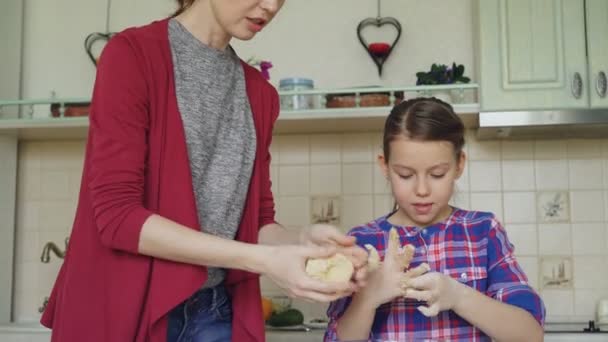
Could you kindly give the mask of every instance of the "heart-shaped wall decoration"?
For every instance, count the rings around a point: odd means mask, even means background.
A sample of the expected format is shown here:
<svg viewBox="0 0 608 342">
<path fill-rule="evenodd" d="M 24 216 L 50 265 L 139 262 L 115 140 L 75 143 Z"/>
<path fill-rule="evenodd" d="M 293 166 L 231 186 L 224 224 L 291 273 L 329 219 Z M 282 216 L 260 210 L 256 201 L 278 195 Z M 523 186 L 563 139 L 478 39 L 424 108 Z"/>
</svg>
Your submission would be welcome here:
<svg viewBox="0 0 608 342">
<path fill-rule="evenodd" d="M 85 40 L 84 44 L 86 53 L 89 57 L 96 67 L 99 56 L 95 56 L 93 51 L 93 47 L 96 43 L 101 41 L 105 44 L 115 33 L 105 33 L 95 32 L 88 35 Z"/>
<path fill-rule="evenodd" d="M 366 18 L 360 22 L 357 28 L 357 33 L 359 40 L 376 65 L 380 76 L 382 75 L 383 65 L 390 55 L 400 38 L 402 30 L 402 27 L 398 20 L 392 17 L 379 17 L 375 18 Z M 367 27 L 374 26 L 379 28 L 386 25 L 395 27 L 397 35 L 391 43 L 379 42 L 368 43 L 363 36 L 363 30 Z"/>
</svg>

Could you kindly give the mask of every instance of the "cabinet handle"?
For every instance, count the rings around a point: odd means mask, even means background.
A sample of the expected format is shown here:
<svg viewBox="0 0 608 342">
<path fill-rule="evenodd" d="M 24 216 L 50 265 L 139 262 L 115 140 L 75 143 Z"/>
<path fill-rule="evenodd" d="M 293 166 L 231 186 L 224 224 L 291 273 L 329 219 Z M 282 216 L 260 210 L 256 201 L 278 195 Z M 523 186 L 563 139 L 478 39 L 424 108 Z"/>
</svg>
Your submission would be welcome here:
<svg viewBox="0 0 608 342">
<path fill-rule="evenodd" d="M 605 98 L 607 94 L 608 83 L 606 74 L 604 71 L 600 71 L 597 76 L 596 81 L 596 89 L 597 93 L 600 98 Z"/>
<path fill-rule="evenodd" d="M 575 72 L 573 76 L 571 87 L 571 91 L 573 96 L 577 99 L 581 98 L 583 90 L 583 85 L 582 78 L 579 72 Z"/>
</svg>

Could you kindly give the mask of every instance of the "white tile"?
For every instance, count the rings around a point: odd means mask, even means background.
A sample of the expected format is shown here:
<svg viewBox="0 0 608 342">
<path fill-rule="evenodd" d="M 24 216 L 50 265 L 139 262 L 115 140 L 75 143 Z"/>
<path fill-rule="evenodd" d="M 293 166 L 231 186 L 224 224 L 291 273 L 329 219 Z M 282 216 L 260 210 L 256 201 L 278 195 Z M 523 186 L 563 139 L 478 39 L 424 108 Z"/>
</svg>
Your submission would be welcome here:
<svg viewBox="0 0 608 342">
<path fill-rule="evenodd" d="M 392 211 L 394 206 L 394 200 L 392 196 L 387 194 L 388 195 L 374 195 L 374 218 L 377 218 L 386 215 Z"/>
<path fill-rule="evenodd" d="M 38 296 L 33 293 L 23 291 L 16 289 L 14 295 L 14 301 L 13 305 L 14 309 L 13 315 L 16 322 L 29 322 L 38 321 L 40 318 L 40 314 L 37 309 L 43 304 L 37 300 Z"/>
<path fill-rule="evenodd" d="M 75 216 L 76 208 L 70 201 L 47 201 L 41 203 L 39 214 L 40 225 L 41 231 L 48 230 L 66 230 L 67 228 L 72 226 Z"/>
<path fill-rule="evenodd" d="M 341 227 L 346 231 L 347 231 L 356 226 L 362 225 L 374 219 L 374 209 L 373 196 L 369 195 L 358 195 L 353 196 L 343 196 L 343 215 Z"/>
<path fill-rule="evenodd" d="M 539 190 L 550 190 L 569 189 L 569 177 L 568 162 L 565 160 L 537 160 L 535 163 L 536 171 L 535 169 L 536 187 Z"/>
<path fill-rule="evenodd" d="M 502 141 L 502 160 L 530 160 L 534 159 L 534 141 L 507 141 Z"/>
<path fill-rule="evenodd" d="M 500 161 L 471 161 L 469 170 L 470 182 L 470 187 L 471 191 L 501 191 L 501 172 Z"/>
<path fill-rule="evenodd" d="M 273 135 L 272 137 L 271 144 L 269 150 L 271 157 L 271 164 L 274 165 L 279 165 L 280 163 L 280 157 L 279 148 L 281 137 L 282 136 L 277 135 Z"/>
<path fill-rule="evenodd" d="M 568 159 L 580 159 L 601 158 L 602 153 L 601 148 L 601 140 L 591 139 L 573 139 L 567 141 L 567 145 Z"/>
<path fill-rule="evenodd" d="M 469 139 L 468 150 L 469 148 L 469 159 L 473 161 L 486 160 L 492 160 L 496 161 L 501 159 L 501 150 L 499 141 L 480 141 L 472 139 Z"/>
<path fill-rule="evenodd" d="M 538 283 L 539 273 L 538 266 L 539 260 L 538 262 L 538 257 L 530 257 L 526 256 L 522 257 L 520 256 L 515 256 L 518 263 L 523 270 L 527 277 L 529 285 L 538 291 Z"/>
<path fill-rule="evenodd" d="M 43 144 L 39 142 L 33 141 L 20 141 L 18 148 L 18 165 L 20 170 L 28 168 L 41 169 L 41 164 L 42 148 Z"/>
<path fill-rule="evenodd" d="M 574 312 L 574 294 L 572 290 L 543 290 L 541 293 L 541 297 L 546 307 L 547 312 L 547 316 L 571 316 Z"/>
<path fill-rule="evenodd" d="M 574 287 L 577 289 L 608 289 L 608 278 L 606 275 L 608 260 L 608 258 L 604 256 L 576 256 L 574 259 Z"/>
<path fill-rule="evenodd" d="M 300 196 L 296 197 L 279 197 L 279 204 L 277 210 L 277 215 L 279 223 L 291 227 L 302 227 L 309 224 L 310 210 L 310 204 L 309 197 Z"/>
<path fill-rule="evenodd" d="M 28 169 L 19 170 L 17 177 L 17 188 L 18 198 L 26 200 L 41 200 L 41 168 L 26 168 Z"/>
<path fill-rule="evenodd" d="M 311 197 L 311 210 L 310 223 L 319 223 L 328 224 L 336 226 L 340 226 L 342 215 L 342 198 L 338 195 L 319 195 Z"/>
<path fill-rule="evenodd" d="M 503 190 L 506 191 L 518 191 L 520 190 L 526 191 L 535 190 L 535 185 L 534 162 L 531 160 L 517 160 L 509 161 L 507 160 L 502 162 L 502 168 Z"/>
<path fill-rule="evenodd" d="M 471 192 L 471 209 L 477 211 L 483 211 L 490 212 L 496 215 L 499 221 L 503 222 L 503 209 L 502 194 L 497 192 L 491 193 L 479 193 Z"/>
<path fill-rule="evenodd" d="M 335 134 L 319 134 L 310 136 L 310 155 L 312 164 L 324 164 L 339 163 L 341 160 L 341 140 L 339 135 Z"/>
<path fill-rule="evenodd" d="M 570 194 L 571 216 L 572 222 L 596 222 L 605 220 L 603 211 L 605 207 L 604 208 L 603 191 L 572 191 Z"/>
<path fill-rule="evenodd" d="M 519 256 L 526 255 L 538 255 L 538 240 L 537 238 L 538 234 L 536 225 L 532 224 L 510 224 L 506 226 L 507 235 L 510 241 L 515 247 L 515 255 Z"/>
<path fill-rule="evenodd" d="M 64 170 L 70 167 L 82 165 L 84 150 L 84 144 L 80 141 L 55 141 L 46 143 L 42 146 L 41 165 L 42 170 Z"/>
<path fill-rule="evenodd" d="M 603 187 L 602 160 L 597 159 L 595 160 L 577 160 L 573 159 L 569 161 L 569 182 L 571 190 L 592 189 L 598 189 Z"/>
<path fill-rule="evenodd" d="M 23 200 L 25 201 L 17 200 L 17 219 L 16 224 L 19 230 L 28 230 L 37 231 L 39 230 L 40 202 L 36 201 Z"/>
<path fill-rule="evenodd" d="M 43 264 L 40 263 L 40 261 L 29 261 L 15 265 L 15 277 L 14 288 L 15 292 L 19 292 L 25 294 L 29 294 L 34 296 L 38 293 L 39 275 L 39 269 Z"/>
<path fill-rule="evenodd" d="M 381 169 L 377 164 L 372 164 L 373 174 L 373 190 L 375 194 L 391 194 L 391 189 L 389 181 L 385 178 L 384 174 Z"/>
<path fill-rule="evenodd" d="M 538 224 L 539 234 L 539 254 L 544 255 L 570 255 L 572 250 L 571 247 L 571 240 L 570 224 Z"/>
<path fill-rule="evenodd" d="M 52 170 L 50 171 L 43 171 L 41 175 L 41 196 L 42 200 L 65 200 L 70 198 L 69 185 L 69 181 L 68 172 L 64 170 Z"/>
<path fill-rule="evenodd" d="M 311 194 L 322 194 L 326 195 L 339 194 L 341 193 L 341 164 L 331 164 L 327 165 L 311 165 Z"/>
<path fill-rule="evenodd" d="M 465 167 L 463 172 L 461 176 L 456 182 L 455 187 L 457 191 L 462 191 L 466 192 L 470 191 L 470 178 L 469 173 L 470 163 L 468 160 L 465 164 Z"/>
<path fill-rule="evenodd" d="M 608 190 L 606 192 L 605 190 L 603 196 L 604 200 L 604 206 L 605 220 L 608 221 Z"/>
<path fill-rule="evenodd" d="M 572 289 L 574 280 L 573 265 L 573 261 L 571 256 L 561 254 L 563 255 L 541 255 L 540 260 L 540 267 L 539 280 L 541 289 L 549 290 L 550 289 Z"/>
<path fill-rule="evenodd" d="M 308 195 L 310 190 L 310 166 L 281 166 L 279 169 L 279 187 L 281 196 L 292 195 Z"/>
<path fill-rule="evenodd" d="M 572 223 L 572 235 L 573 255 L 599 255 L 606 254 L 608 247 L 606 244 L 606 228 L 604 223 Z"/>
<path fill-rule="evenodd" d="M 536 140 L 534 149 L 535 159 L 567 159 L 567 145 L 566 140 Z"/>
<path fill-rule="evenodd" d="M 342 136 L 342 162 L 347 163 L 367 163 L 375 161 L 376 153 L 372 152 L 371 135 L 367 133 L 358 133 L 356 134 L 346 134 Z"/>
<path fill-rule="evenodd" d="M 309 137 L 305 135 L 287 135 L 285 136 L 280 136 L 279 143 L 279 161 L 281 165 L 308 164 L 310 160 Z"/>
<path fill-rule="evenodd" d="M 68 193 L 69 197 L 77 199 L 79 195 L 82 177 L 83 176 L 82 172 L 82 169 L 72 169 L 68 171 Z M 275 167 L 277 166 L 271 166 L 272 167 L 270 168 Z"/>
<path fill-rule="evenodd" d="M 273 194 L 275 197 L 279 195 L 280 194 L 279 189 L 279 167 L 275 165 L 271 165 L 270 170 L 271 186 L 271 190 Z"/>
<path fill-rule="evenodd" d="M 451 205 L 461 209 L 468 210 L 472 210 L 471 206 L 470 193 L 467 192 L 455 191 L 449 203 Z"/>
<path fill-rule="evenodd" d="M 574 302 L 575 306 L 575 314 L 578 316 L 585 316 L 587 320 L 595 320 L 597 303 L 601 300 L 599 299 L 608 298 L 608 289 L 596 290 L 590 290 L 576 289 L 575 292 Z"/>
<path fill-rule="evenodd" d="M 570 222 L 570 206 L 569 191 L 539 191 L 537 195 L 536 203 L 537 207 L 538 221 L 543 223 L 556 222 Z"/>
<path fill-rule="evenodd" d="M 504 192 L 504 211 L 505 223 L 533 223 L 537 222 L 536 203 L 535 192 Z"/>
<path fill-rule="evenodd" d="M 370 133 L 370 135 L 372 151 L 374 159 L 380 154 L 383 154 L 383 132 L 379 131 L 381 132 Z"/>
<path fill-rule="evenodd" d="M 372 187 L 373 178 L 372 163 L 368 163 L 366 164 L 342 164 L 342 193 L 347 195 L 358 194 L 373 194 L 373 185 Z"/>
<path fill-rule="evenodd" d="M 15 256 L 16 258 L 15 263 L 17 264 L 25 262 L 36 261 L 40 261 L 41 249 L 39 249 L 39 231 L 23 230 L 17 229 L 16 234 Z"/>
<path fill-rule="evenodd" d="M 603 181 L 604 189 L 608 189 L 608 159 L 605 159 L 603 162 Z"/>
</svg>

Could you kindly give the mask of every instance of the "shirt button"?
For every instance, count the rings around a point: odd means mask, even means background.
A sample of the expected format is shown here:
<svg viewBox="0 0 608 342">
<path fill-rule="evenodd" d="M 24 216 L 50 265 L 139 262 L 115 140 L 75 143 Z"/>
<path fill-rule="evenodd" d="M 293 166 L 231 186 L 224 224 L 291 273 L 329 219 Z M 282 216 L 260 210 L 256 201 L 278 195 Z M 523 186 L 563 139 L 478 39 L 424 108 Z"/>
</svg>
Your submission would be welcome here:
<svg viewBox="0 0 608 342">
<path fill-rule="evenodd" d="M 467 279 L 467 274 L 463 272 L 462 274 L 461 272 L 460 278 L 461 280 L 466 281 Z"/>
</svg>

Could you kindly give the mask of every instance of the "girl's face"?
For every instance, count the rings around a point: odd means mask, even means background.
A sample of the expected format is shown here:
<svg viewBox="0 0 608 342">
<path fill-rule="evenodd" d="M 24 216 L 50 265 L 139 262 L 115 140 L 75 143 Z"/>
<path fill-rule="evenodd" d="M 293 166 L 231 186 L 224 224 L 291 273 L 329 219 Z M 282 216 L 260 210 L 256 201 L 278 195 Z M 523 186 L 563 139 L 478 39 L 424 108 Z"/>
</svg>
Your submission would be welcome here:
<svg viewBox="0 0 608 342">
<path fill-rule="evenodd" d="M 399 207 L 398 212 L 394 214 L 393 218 L 398 224 L 412 226 L 425 227 L 445 219 L 452 212 L 448 203 L 453 195 L 455 182 L 461 175 L 464 169 L 465 157 L 464 152 L 456 159 L 453 145 L 447 141 L 423 141 L 411 140 L 404 136 L 390 142 L 390 154 L 388 162 L 381 154 L 378 158 L 379 164 L 391 186 L 393 195 Z"/>
<path fill-rule="evenodd" d="M 251 39 L 269 23 L 283 6 L 285 0 L 211 0 L 210 5 L 216 20 L 226 33 L 233 37 L 243 40 L 247 40 Z"/>
</svg>

